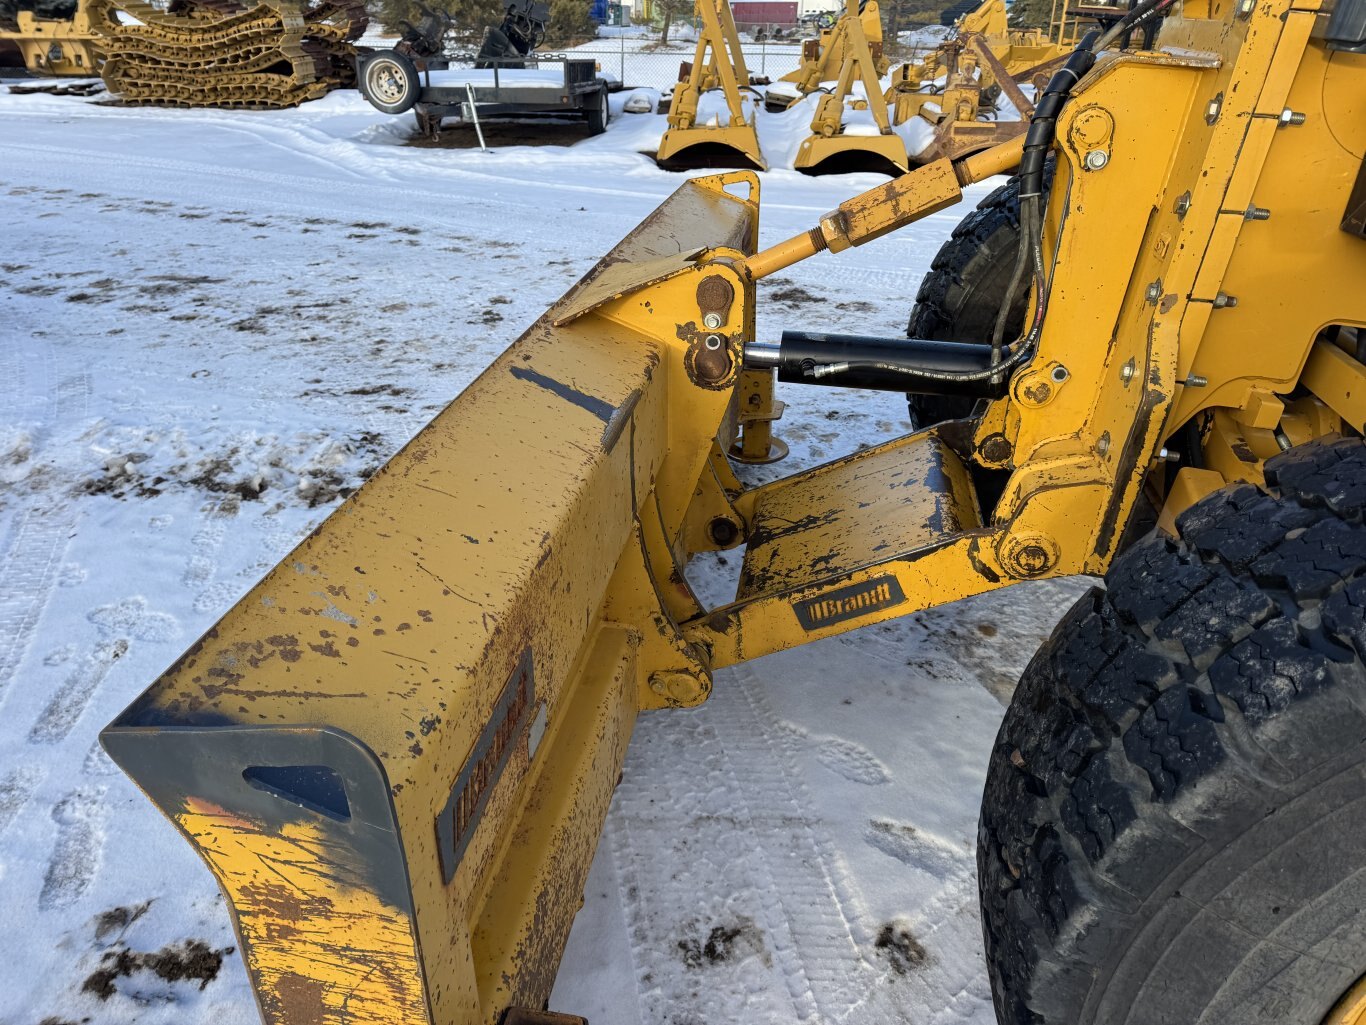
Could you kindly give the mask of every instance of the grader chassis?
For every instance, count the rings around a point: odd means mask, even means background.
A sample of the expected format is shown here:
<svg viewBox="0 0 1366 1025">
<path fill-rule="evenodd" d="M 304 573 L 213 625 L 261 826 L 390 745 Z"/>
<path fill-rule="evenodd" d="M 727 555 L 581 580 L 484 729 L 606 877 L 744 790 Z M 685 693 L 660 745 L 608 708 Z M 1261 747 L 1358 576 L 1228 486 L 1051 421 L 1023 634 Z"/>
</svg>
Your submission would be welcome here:
<svg viewBox="0 0 1366 1025">
<path fill-rule="evenodd" d="M 1028 137 L 957 161 L 939 160 L 842 204 L 804 235 L 758 250 L 759 180 L 745 171 L 690 181 L 605 258 L 102 733 L 105 747 L 197 848 L 224 888 L 263 1018 L 274 1025 L 519 1022 L 545 1004 L 637 713 L 704 702 L 722 667 L 1023 580 L 1109 570 L 1109 588 L 1083 597 L 1026 672 L 991 756 L 978 854 L 987 960 L 1001 1023 L 1283 1023 L 1359 1025 L 1366 1020 L 1361 803 L 1366 792 L 1366 363 L 1366 245 L 1360 221 L 1366 141 L 1366 15 L 1350 0 L 1189 0 L 1178 13 L 1150 0 L 1125 18 L 1129 28 L 1166 12 L 1155 52 L 1116 52 L 1090 36 L 1039 99 Z M 1031 290 L 1022 328 L 1002 318 L 974 344 L 790 334 L 779 345 L 754 338 L 757 282 L 798 260 L 864 243 L 956 202 L 964 185 L 1020 166 L 1019 242 L 1007 291 Z M 737 430 L 742 455 L 768 455 L 775 367 L 782 378 L 982 396 L 980 410 L 758 488 L 743 488 L 724 455 Z M 744 545 L 743 573 L 733 602 L 703 608 L 685 580 L 689 555 Z M 1145 501 L 1171 530 L 1130 544 Z M 1057 167 L 1044 205 L 1043 159 L 1051 150 Z"/>
</svg>

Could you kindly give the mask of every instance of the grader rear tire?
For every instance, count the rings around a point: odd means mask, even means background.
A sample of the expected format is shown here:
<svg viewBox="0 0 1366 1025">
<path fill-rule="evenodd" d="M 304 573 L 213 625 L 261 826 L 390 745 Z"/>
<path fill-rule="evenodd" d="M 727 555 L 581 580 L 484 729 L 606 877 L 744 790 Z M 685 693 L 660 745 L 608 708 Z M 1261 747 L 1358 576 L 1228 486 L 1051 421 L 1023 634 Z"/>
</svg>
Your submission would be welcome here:
<svg viewBox="0 0 1366 1025">
<path fill-rule="evenodd" d="M 1303 445 L 1267 462 L 1268 493 L 1247 484 L 1221 489 L 1179 519 L 1180 541 L 1159 534 L 1135 545 L 1112 566 L 1105 591 L 1094 589 L 1075 605 L 1026 669 L 992 753 L 980 820 L 978 861 L 985 943 L 998 1020 L 1009 1025 L 1320 1025 L 1366 969 L 1366 457 L 1361 439 Z"/>
<path fill-rule="evenodd" d="M 989 342 L 1013 271 L 1019 244 L 1019 176 L 1014 176 L 990 194 L 954 228 L 951 238 L 941 246 L 920 285 L 907 325 L 907 337 L 946 341 Z M 970 415 L 977 401 L 959 396 L 908 395 L 909 410 L 916 427 Z M 1029 296 L 1025 288 L 1013 304 L 1007 320 L 1007 342 L 1014 339 L 1023 325 Z M 1050 157 L 1045 167 L 1045 191 L 1051 185 L 1054 163 Z"/>
</svg>

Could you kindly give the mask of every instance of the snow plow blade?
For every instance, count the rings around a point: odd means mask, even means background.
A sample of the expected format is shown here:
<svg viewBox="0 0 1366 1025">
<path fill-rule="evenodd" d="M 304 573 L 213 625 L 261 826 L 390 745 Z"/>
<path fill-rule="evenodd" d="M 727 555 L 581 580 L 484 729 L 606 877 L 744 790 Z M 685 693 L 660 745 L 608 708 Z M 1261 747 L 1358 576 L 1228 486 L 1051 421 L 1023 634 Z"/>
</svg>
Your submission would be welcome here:
<svg viewBox="0 0 1366 1025">
<path fill-rule="evenodd" d="M 741 340 L 753 332 L 753 286 L 736 267 L 758 239 L 758 180 L 735 172 L 688 182 L 617 247 L 380 471 L 260 582 L 100 735 L 105 748 L 203 856 L 226 895 L 262 1018 L 270 1025 L 496 1023 L 511 1008 L 541 1009 L 548 998 L 638 710 L 700 703 L 710 690 L 710 667 L 678 625 L 693 608 L 681 574 L 655 572 L 677 552 L 721 547 L 695 527 L 730 509 L 718 478 L 726 463 L 715 440 L 741 373 Z"/>
<path fill-rule="evenodd" d="M 905 173 L 910 165 L 904 141 L 896 133 L 864 136 L 841 133 L 833 136 L 812 135 L 803 140 L 793 165 L 795 169 L 805 174 L 816 176 L 825 174 L 863 172 L 884 174 L 894 176 Z"/>
</svg>

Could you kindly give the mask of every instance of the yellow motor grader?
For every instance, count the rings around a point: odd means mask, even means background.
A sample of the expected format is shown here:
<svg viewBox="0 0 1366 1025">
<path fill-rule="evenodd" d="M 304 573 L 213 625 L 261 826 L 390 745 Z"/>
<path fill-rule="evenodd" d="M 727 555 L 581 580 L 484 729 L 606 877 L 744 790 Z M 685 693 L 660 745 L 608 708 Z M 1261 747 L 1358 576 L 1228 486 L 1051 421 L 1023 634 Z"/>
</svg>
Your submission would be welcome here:
<svg viewBox="0 0 1366 1025">
<path fill-rule="evenodd" d="M 1105 34 L 1088 34 L 1039 97 L 1027 136 L 960 160 L 937 160 L 841 204 L 796 238 L 761 247 L 758 177 L 740 171 L 686 182 L 103 731 L 103 745 L 199 851 L 225 891 L 263 1018 L 272 1025 L 565 1022 L 543 1011 L 637 715 L 705 702 L 720 668 L 1021 581 L 1078 573 L 1107 575 L 1069 611 L 1023 675 L 989 760 L 977 852 L 987 966 L 1002 1024 L 1362 1025 L 1366 1016 L 1366 448 L 1366 2 L 1352 0 L 1142 0 Z M 939 312 L 966 316 L 996 284 L 1000 300 L 976 337 L 886 339 L 806 331 L 754 336 L 763 279 L 803 258 L 827 259 L 957 202 L 965 185 L 1018 168 L 1013 241 L 983 265 L 937 262 Z M 756 488 L 742 487 L 726 454 L 770 455 L 774 381 L 873 388 L 974 399 L 969 413 Z M 691 554 L 744 546 L 734 600 L 705 607 L 686 583 Z M 1165 14 L 1155 50 L 1126 52 L 1114 44 Z"/>
</svg>

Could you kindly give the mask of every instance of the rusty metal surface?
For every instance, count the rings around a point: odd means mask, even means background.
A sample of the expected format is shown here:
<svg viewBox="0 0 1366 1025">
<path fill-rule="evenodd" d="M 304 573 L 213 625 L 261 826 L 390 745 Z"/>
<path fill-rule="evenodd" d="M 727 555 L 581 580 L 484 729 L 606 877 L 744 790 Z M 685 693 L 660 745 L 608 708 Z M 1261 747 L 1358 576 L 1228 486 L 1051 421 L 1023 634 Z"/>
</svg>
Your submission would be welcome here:
<svg viewBox="0 0 1366 1025">
<path fill-rule="evenodd" d="M 106 53 L 102 74 L 108 89 L 126 103 L 159 105 L 270 108 L 293 106 L 354 82 L 354 42 L 369 22 L 362 0 L 256 0 L 250 7 L 231 0 L 182 0 L 163 10 L 143 0 L 88 0 L 90 15 Z"/>
<path fill-rule="evenodd" d="M 753 496 L 753 514 L 737 600 L 746 601 L 763 594 L 790 591 L 937 543 L 950 535 L 979 526 L 973 487 L 959 459 L 934 435 L 919 435 L 904 444 L 834 463 L 760 489 Z"/>
</svg>

